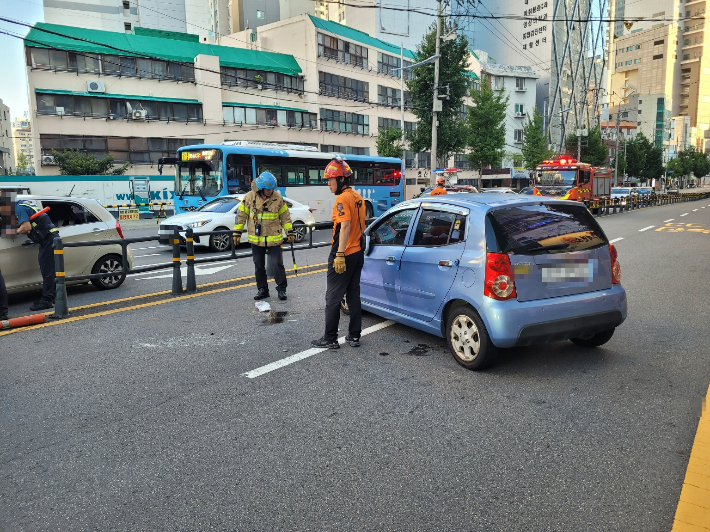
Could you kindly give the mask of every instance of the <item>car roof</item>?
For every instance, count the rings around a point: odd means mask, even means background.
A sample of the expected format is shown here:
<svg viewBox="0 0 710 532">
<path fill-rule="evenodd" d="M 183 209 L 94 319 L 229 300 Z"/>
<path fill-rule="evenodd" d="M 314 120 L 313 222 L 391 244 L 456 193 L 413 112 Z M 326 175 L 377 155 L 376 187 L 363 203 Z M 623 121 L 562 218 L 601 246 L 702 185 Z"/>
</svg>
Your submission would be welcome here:
<svg viewBox="0 0 710 532">
<path fill-rule="evenodd" d="M 33 194 L 27 195 L 23 194 L 19 194 L 15 197 L 17 201 L 23 200 L 34 201 L 75 201 L 88 204 L 103 206 L 97 199 L 75 196 L 63 196 L 41 195 Z"/>
<path fill-rule="evenodd" d="M 452 195 L 431 196 L 416 198 L 400 203 L 400 205 L 419 203 L 435 203 L 450 204 L 467 207 L 476 207 L 487 206 L 492 207 L 514 205 L 549 203 L 584 205 L 578 201 L 564 200 L 549 197 L 535 196 L 532 197 L 518 194 L 506 194 L 481 192 L 479 193 L 464 193 Z"/>
</svg>

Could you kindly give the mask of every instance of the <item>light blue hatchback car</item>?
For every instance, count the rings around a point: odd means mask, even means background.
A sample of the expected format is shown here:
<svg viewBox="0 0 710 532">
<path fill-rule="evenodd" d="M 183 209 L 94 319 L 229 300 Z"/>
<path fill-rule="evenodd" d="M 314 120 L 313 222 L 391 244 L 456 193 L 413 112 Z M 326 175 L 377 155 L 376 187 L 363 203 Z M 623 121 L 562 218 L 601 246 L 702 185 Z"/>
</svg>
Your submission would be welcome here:
<svg viewBox="0 0 710 532">
<path fill-rule="evenodd" d="M 483 369 L 495 360 L 499 349 L 568 339 L 580 346 L 594 347 L 607 343 L 627 315 L 626 293 L 621 284 L 621 269 L 616 250 L 585 206 L 578 202 L 509 194 L 481 193 L 422 198 L 403 202 L 379 217 L 366 230 L 366 255 L 361 280 L 361 297 L 363 308 L 375 314 L 445 338 L 456 361 L 468 369 Z"/>
</svg>

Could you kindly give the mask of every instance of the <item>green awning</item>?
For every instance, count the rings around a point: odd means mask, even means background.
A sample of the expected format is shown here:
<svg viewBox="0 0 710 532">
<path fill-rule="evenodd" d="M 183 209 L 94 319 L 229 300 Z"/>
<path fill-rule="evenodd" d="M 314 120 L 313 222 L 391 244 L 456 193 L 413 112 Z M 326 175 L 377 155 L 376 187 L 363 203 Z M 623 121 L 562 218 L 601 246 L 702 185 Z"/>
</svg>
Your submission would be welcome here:
<svg viewBox="0 0 710 532">
<path fill-rule="evenodd" d="M 479 78 L 474 72 L 468 71 L 464 71 L 464 75 L 474 80 L 478 80 Z"/>
<path fill-rule="evenodd" d="M 400 56 L 400 46 L 372 37 L 366 33 L 332 21 L 328 21 L 309 15 L 310 19 L 316 28 L 329 32 L 344 39 L 357 42 L 380 49 L 396 56 Z M 417 57 L 415 53 L 405 48 L 403 54 L 405 58 L 417 61 Z"/>
<path fill-rule="evenodd" d="M 88 92 L 83 92 L 63 90 L 47 89 L 43 89 L 35 88 L 35 94 L 48 94 L 63 95 L 82 96 L 98 98 L 105 98 L 122 99 L 166 102 L 179 103 L 202 104 L 198 100 L 192 99 L 186 99 L 148 96 L 115 94 Z"/>
<path fill-rule="evenodd" d="M 142 31 L 130 34 L 43 23 L 36 23 L 23 40 L 27 47 L 49 48 L 77 52 L 155 58 L 174 62 L 193 63 L 196 56 L 201 54 L 219 57 L 220 66 L 246 69 L 261 70 L 295 76 L 303 71 L 292 55 L 213 45 L 197 42 L 192 39 L 186 40 L 186 34 L 173 34 L 173 32 L 150 32 Z"/>
<path fill-rule="evenodd" d="M 310 113 L 310 111 L 295 108 L 285 107 L 270 105 L 254 104 L 248 103 L 224 102 L 223 101 L 222 105 L 232 107 L 254 108 L 267 109 L 272 109 L 290 111 L 300 112 L 305 113 Z"/>
</svg>

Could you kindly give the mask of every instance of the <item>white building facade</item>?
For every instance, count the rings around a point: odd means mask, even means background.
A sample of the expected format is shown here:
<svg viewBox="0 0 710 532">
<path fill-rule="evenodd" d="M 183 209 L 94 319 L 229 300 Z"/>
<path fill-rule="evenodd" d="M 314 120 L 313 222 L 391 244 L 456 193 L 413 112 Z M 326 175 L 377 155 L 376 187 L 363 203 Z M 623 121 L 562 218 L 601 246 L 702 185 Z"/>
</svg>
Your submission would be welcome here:
<svg viewBox="0 0 710 532">
<path fill-rule="evenodd" d="M 15 162 L 13 141 L 12 134 L 12 121 L 9 107 L 5 105 L 0 98 L 0 174 L 6 174 L 15 171 Z"/>
<path fill-rule="evenodd" d="M 25 171 L 30 172 L 34 172 L 35 167 L 34 150 L 34 141 L 32 133 L 31 121 L 27 118 L 15 118 L 12 129 L 12 134 L 14 146 L 14 151 L 16 164 L 19 163 L 20 155 L 24 156 L 26 163 Z"/>
</svg>

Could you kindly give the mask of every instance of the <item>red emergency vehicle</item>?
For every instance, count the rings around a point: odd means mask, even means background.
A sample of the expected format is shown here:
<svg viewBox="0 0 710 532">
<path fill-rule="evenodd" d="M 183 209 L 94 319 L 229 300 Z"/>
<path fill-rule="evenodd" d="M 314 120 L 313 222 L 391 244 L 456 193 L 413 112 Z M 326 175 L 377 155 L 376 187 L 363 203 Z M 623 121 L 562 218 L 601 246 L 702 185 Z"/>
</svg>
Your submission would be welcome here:
<svg viewBox="0 0 710 532">
<path fill-rule="evenodd" d="M 611 188 L 611 169 L 602 167 L 594 167 L 586 163 L 582 163 L 571 157 L 562 155 L 553 160 L 546 160 L 536 167 L 534 182 L 535 194 L 579 201 L 606 198 L 610 198 Z"/>
</svg>

